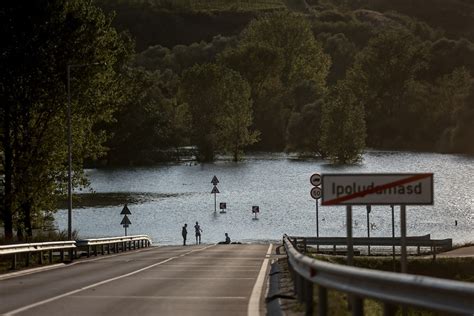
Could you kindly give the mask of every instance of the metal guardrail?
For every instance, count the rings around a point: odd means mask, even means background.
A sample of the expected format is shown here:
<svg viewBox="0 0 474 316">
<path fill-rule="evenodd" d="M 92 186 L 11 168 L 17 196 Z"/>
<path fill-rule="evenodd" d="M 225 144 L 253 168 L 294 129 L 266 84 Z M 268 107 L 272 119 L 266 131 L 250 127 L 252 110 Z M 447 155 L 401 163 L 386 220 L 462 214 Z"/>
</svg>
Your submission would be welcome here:
<svg viewBox="0 0 474 316">
<path fill-rule="evenodd" d="M 417 307 L 430 310 L 468 315 L 474 315 L 474 284 L 422 276 L 380 271 L 333 264 L 310 258 L 300 253 L 286 234 L 282 239 L 288 256 L 288 265 L 295 284 L 295 291 L 300 302 L 305 302 L 307 315 L 313 315 L 313 287 L 315 283 L 318 287 L 318 307 L 319 315 L 328 315 L 328 309 L 327 288 L 347 293 L 351 296 L 350 303 L 353 315 L 363 315 L 363 299 L 368 298 L 378 300 L 384 303 L 384 315 L 395 315 L 396 305 Z"/>
<path fill-rule="evenodd" d="M 43 264 L 44 258 L 44 254 L 48 252 L 49 263 L 53 263 L 53 255 L 59 251 L 61 263 L 65 261 L 65 253 L 67 253 L 70 261 L 78 257 L 78 250 L 85 248 L 88 257 L 90 257 L 92 249 L 95 255 L 97 255 L 99 246 L 103 255 L 106 249 L 108 254 L 112 252 L 116 253 L 150 246 L 152 242 L 150 238 L 146 235 L 134 235 L 132 236 L 112 237 L 108 238 L 86 239 L 74 241 L 59 241 L 53 242 L 31 243 L 4 245 L 0 246 L 0 256 L 7 255 L 12 255 L 12 269 L 16 269 L 18 263 L 19 255 L 25 255 L 25 265 L 29 267 L 32 253 L 39 253 L 38 260 L 38 264 Z"/>
<path fill-rule="evenodd" d="M 76 245 L 75 241 L 59 241 L 55 242 L 31 243 L 20 244 L 4 245 L 0 246 L 0 256 L 5 255 L 12 255 L 12 269 L 16 269 L 18 261 L 17 255 L 21 254 L 25 254 L 25 265 L 29 267 L 31 253 L 39 252 L 38 261 L 39 264 L 43 264 L 44 257 L 44 253 L 48 252 L 49 263 L 52 263 L 54 251 L 59 251 L 60 255 L 61 261 L 64 261 L 65 255 L 64 257 L 65 250 L 75 249 Z"/>
<path fill-rule="evenodd" d="M 406 237 L 406 245 L 409 247 L 417 247 L 418 254 L 420 254 L 420 247 L 429 247 L 435 259 L 438 249 L 447 250 L 452 249 L 452 239 L 431 239 L 431 234 L 426 235 Z M 289 237 L 294 243 L 299 244 L 301 243 L 305 252 L 307 252 L 307 246 L 311 245 L 324 246 L 333 246 L 333 251 L 335 254 L 337 246 L 347 246 L 347 237 L 312 237 L 290 236 Z M 393 237 L 353 237 L 353 245 L 356 246 L 401 246 L 401 238 L 399 237 L 391 238 Z"/>
<path fill-rule="evenodd" d="M 150 238 L 146 235 L 134 235 L 130 236 L 114 237 L 107 238 L 87 239 L 77 240 L 76 244 L 79 249 L 84 248 L 86 249 L 87 257 L 90 257 L 92 250 L 96 257 L 98 253 L 98 247 L 100 247 L 100 251 L 102 255 L 106 252 L 109 254 L 111 251 L 115 253 L 132 249 L 137 249 L 150 246 L 152 242 Z M 76 248 L 76 258 L 78 249 Z"/>
</svg>

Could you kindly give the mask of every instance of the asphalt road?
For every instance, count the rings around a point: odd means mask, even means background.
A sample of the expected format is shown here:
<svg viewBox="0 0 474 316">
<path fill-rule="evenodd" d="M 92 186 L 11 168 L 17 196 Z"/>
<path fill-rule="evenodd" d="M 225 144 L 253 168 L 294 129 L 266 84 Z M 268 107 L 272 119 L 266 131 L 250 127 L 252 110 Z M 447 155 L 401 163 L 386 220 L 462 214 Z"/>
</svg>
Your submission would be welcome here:
<svg viewBox="0 0 474 316">
<path fill-rule="evenodd" d="M 268 265 L 267 252 L 271 252 L 271 245 L 204 245 L 183 247 L 154 247 L 116 255 L 105 256 L 94 259 L 77 261 L 72 264 L 53 269 L 0 280 L 0 314 L 13 315 L 168 315 L 256 315 L 263 310 L 262 298 Z"/>
</svg>

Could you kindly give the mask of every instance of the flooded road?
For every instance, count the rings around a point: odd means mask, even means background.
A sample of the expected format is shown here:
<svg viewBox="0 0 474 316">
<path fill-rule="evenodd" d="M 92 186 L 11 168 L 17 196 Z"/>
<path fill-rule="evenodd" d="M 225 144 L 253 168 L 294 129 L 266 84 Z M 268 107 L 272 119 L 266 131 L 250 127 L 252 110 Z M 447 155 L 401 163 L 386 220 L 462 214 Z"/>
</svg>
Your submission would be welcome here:
<svg viewBox="0 0 474 316">
<path fill-rule="evenodd" d="M 86 194 L 73 208 L 73 228 L 78 230 L 80 238 L 123 235 L 124 229 L 119 225 L 122 218 L 120 212 L 125 202 L 129 203 L 131 225 L 128 229 L 128 234 L 148 234 L 157 244 L 181 244 L 181 226 L 188 224 L 188 239 L 194 240 L 194 224 L 198 220 L 203 230 L 202 243 L 213 243 L 224 239 L 224 233 L 228 233 L 233 241 L 255 242 L 281 239 L 284 233 L 298 235 L 315 235 L 315 202 L 310 196 L 311 185 L 309 179 L 312 173 L 411 173 L 434 172 L 434 190 L 435 204 L 431 206 L 408 206 L 407 211 L 407 235 L 431 234 L 433 238 L 453 238 L 454 243 L 474 242 L 474 158 L 460 155 L 447 155 L 427 153 L 368 151 L 360 165 L 335 167 L 322 160 L 299 160 L 284 154 L 250 154 L 243 162 L 235 163 L 225 158 L 212 164 L 168 164 L 139 168 L 93 169 L 86 171 L 91 181 L 92 188 L 97 194 Z M 345 207 L 320 207 L 320 236 L 345 236 Z M 391 212 L 389 206 L 374 206 L 370 216 L 371 236 L 391 236 Z M 354 207 L 354 236 L 367 236 L 366 207 Z M 227 202 L 227 214 L 215 213 L 211 179 L 215 175 L 219 178 L 217 202 Z M 60 210 L 56 215 L 56 225 L 61 229 L 67 229 L 67 210 Z M 253 205 L 258 205 L 260 209 L 259 219 L 254 221 L 251 211 Z M 396 206 L 396 235 L 399 235 L 399 208 Z"/>
</svg>

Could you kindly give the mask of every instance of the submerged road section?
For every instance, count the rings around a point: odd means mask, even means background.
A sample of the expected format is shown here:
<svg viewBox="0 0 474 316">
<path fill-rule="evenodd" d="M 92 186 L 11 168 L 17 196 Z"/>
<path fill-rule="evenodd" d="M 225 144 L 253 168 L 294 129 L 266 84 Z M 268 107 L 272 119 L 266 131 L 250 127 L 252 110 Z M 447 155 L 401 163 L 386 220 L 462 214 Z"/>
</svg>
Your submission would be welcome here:
<svg viewBox="0 0 474 316">
<path fill-rule="evenodd" d="M 255 315 L 264 314 L 262 299 L 269 258 L 272 249 L 272 245 L 204 245 L 183 247 L 153 247 L 132 252 L 79 261 L 59 268 L 7 278 L 0 279 L 0 314 L 5 315 L 186 315 Z"/>
</svg>

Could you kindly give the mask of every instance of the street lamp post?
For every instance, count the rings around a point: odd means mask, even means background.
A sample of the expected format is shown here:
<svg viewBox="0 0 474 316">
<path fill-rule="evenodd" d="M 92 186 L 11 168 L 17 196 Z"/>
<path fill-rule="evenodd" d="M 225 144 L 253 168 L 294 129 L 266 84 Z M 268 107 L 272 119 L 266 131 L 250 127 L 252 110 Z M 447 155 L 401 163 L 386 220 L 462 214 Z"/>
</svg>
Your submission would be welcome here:
<svg viewBox="0 0 474 316">
<path fill-rule="evenodd" d="M 70 81 L 70 77 L 71 69 L 74 68 L 85 67 L 95 65 L 100 65 L 104 63 L 95 62 L 97 63 L 79 64 L 67 64 L 67 93 L 68 97 L 67 116 L 67 123 L 68 145 L 68 240 L 72 240 L 72 139 L 71 116 L 71 104 Z"/>
</svg>

